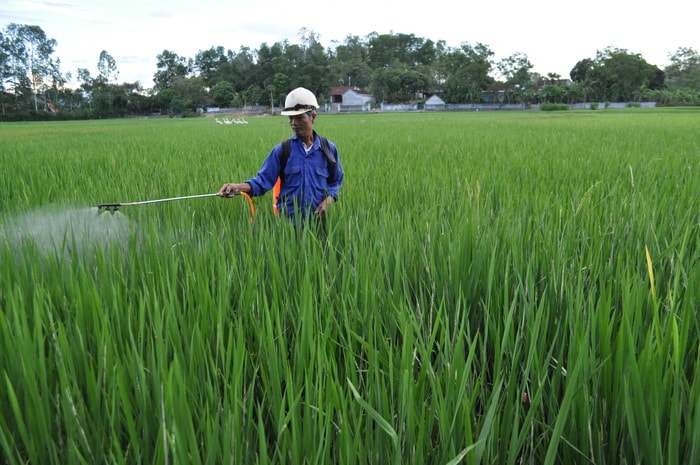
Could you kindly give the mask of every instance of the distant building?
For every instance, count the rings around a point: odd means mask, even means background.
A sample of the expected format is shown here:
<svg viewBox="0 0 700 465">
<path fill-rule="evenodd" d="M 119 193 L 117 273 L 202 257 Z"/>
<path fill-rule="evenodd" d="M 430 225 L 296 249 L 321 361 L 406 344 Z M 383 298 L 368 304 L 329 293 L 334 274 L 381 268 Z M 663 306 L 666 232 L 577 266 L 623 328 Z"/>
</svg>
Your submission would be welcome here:
<svg viewBox="0 0 700 465">
<path fill-rule="evenodd" d="M 445 110 L 445 103 L 438 95 L 433 95 L 425 101 L 425 111 Z"/>
<path fill-rule="evenodd" d="M 357 87 L 345 86 L 331 88 L 330 93 L 330 107 L 329 111 L 345 112 L 358 111 L 369 111 L 372 105 L 375 101 L 375 97 L 369 93 Z"/>
</svg>

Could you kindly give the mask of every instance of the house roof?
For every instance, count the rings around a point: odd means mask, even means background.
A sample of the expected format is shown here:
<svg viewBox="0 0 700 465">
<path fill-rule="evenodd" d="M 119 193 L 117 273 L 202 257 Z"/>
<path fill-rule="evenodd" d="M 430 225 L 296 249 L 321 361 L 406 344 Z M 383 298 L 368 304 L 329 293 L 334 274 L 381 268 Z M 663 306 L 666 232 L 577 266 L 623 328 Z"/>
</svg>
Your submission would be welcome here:
<svg viewBox="0 0 700 465">
<path fill-rule="evenodd" d="M 433 95 L 424 103 L 431 105 L 443 105 L 446 103 L 439 96 L 435 95 Z"/>
<path fill-rule="evenodd" d="M 344 94 L 348 91 L 351 90 L 359 94 L 370 95 L 370 93 L 358 87 L 354 86 L 340 86 L 336 87 L 332 87 L 330 90 L 330 96 L 339 96 Z"/>
</svg>

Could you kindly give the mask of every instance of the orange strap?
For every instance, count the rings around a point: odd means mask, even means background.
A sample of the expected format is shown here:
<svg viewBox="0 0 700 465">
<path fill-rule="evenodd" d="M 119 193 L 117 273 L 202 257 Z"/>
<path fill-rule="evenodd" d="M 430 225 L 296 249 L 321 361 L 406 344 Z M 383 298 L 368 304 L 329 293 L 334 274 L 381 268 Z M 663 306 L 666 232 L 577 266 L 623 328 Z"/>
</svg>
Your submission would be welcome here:
<svg viewBox="0 0 700 465">
<path fill-rule="evenodd" d="M 279 210 L 278 212 L 277 204 L 281 189 L 281 179 L 279 176 L 273 188 L 272 205 L 274 214 L 277 216 L 279 215 Z"/>
</svg>

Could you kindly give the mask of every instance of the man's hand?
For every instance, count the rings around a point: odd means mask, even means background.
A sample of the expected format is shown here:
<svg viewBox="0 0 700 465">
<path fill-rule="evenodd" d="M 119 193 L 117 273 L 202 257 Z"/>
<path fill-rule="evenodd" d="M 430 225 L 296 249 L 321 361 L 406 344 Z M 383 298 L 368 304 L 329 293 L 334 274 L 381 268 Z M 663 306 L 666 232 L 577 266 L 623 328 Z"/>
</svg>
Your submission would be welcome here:
<svg viewBox="0 0 700 465">
<path fill-rule="evenodd" d="M 331 196 L 327 196 L 319 205 L 315 211 L 315 214 L 320 217 L 324 217 L 327 211 L 329 205 L 333 203 L 334 201 L 333 197 Z"/>
<path fill-rule="evenodd" d="M 219 190 L 218 194 L 223 197 L 231 197 L 237 195 L 242 192 L 249 193 L 251 188 L 249 184 L 245 183 L 236 184 L 232 183 L 226 183 Z"/>
</svg>

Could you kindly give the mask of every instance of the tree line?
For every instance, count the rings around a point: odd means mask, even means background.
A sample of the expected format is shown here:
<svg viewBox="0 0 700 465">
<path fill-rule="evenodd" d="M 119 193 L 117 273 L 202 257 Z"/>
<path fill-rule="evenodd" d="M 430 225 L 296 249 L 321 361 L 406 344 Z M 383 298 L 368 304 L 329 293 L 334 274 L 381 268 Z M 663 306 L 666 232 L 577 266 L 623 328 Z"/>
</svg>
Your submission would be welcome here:
<svg viewBox="0 0 700 465">
<path fill-rule="evenodd" d="M 464 43 L 457 47 L 448 47 L 446 43 L 402 33 L 380 34 L 372 33 L 363 38 L 351 35 L 327 48 L 320 43 L 316 32 L 306 29 L 299 30 L 299 44 L 286 40 L 269 45 L 263 42 L 257 50 L 242 46 L 236 51 L 219 46 L 200 51 L 193 57 L 185 57 L 167 49 L 158 55 L 152 88 L 145 88 L 141 82 L 118 83 L 118 65 L 106 50 L 97 59 L 97 75 L 93 76 L 88 69 L 77 69 L 78 88 L 67 87 L 74 77 L 70 73 L 62 74 L 59 58 L 55 57 L 56 40 L 48 38 L 40 27 L 12 23 L 0 32 L 0 78 L 3 119 L 24 118 L 101 118 L 153 113 L 183 115 L 196 114 L 198 109 L 214 106 L 225 107 L 281 106 L 288 90 L 298 86 L 309 88 L 318 96 L 321 103 L 327 102 L 330 87 L 353 86 L 372 92 L 378 102 L 395 103 L 417 102 L 431 95 L 438 95 L 447 103 L 481 103 L 497 95 L 503 103 L 540 103 L 569 104 L 581 102 L 628 102 L 655 101 L 661 105 L 700 105 L 700 54 L 691 48 L 681 47 L 669 56 L 670 64 L 663 70 L 649 63 L 639 54 L 611 47 L 598 51 L 595 57 L 579 59 L 566 78 L 552 72 L 544 76 L 532 71 L 533 65 L 524 53 L 515 53 L 497 62 L 489 45 Z"/>
</svg>

